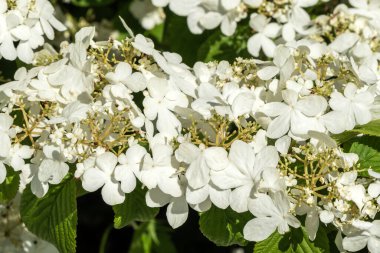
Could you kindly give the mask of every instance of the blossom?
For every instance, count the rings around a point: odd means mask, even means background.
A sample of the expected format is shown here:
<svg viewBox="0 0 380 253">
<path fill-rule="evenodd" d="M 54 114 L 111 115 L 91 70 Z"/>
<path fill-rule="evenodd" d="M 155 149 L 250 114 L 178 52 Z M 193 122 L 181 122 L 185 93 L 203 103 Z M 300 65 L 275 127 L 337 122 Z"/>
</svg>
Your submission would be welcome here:
<svg viewBox="0 0 380 253">
<path fill-rule="evenodd" d="M 210 173 L 212 170 L 219 171 L 225 169 L 228 164 L 227 153 L 223 148 L 219 147 L 213 147 L 207 148 L 202 145 L 198 147 L 191 143 L 182 143 L 178 149 L 175 154 L 177 159 L 182 162 L 189 164 L 185 175 L 188 181 L 189 186 L 194 189 L 198 189 L 203 187 L 209 183 L 210 177 Z"/>
<path fill-rule="evenodd" d="M 340 133 L 345 130 L 349 130 L 353 129 L 357 125 L 362 125 L 368 123 L 372 118 L 370 110 L 370 105 L 374 102 L 374 98 L 372 94 L 368 91 L 361 91 L 352 83 L 348 83 L 344 90 L 344 94 L 337 91 L 333 92 L 330 99 L 329 104 L 333 111 L 327 114 L 325 119 L 325 123 L 326 127 L 330 132 L 335 133 Z"/>
<path fill-rule="evenodd" d="M 323 126 L 315 117 L 322 114 L 327 108 L 327 101 L 322 96 L 314 95 L 307 96 L 301 99 L 298 99 L 298 94 L 292 90 L 282 90 L 282 96 L 285 103 L 279 102 L 271 102 L 262 107 L 262 111 L 267 115 L 275 118 L 270 123 L 267 130 L 267 136 L 274 139 L 281 137 L 290 130 L 292 134 L 299 135 L 306 135 L 309 130 L 316 130 L 323 129 Z"/>
<path fill-rule="evenodd" d="M 379 252 L 380 238 L 380 221 L 376 220 L 372 222 L 358 221 L 354 221 L 352 225 L 359 230 L 348 235 L 343 240 L 343 249 L 351 251 L 359 251 L 367 246 L 370 253 L 374 253 Z"/>
<path fill-rule="evenodd" d="M 82 186 L 86 191 L 93 192 L 101 188 L 102 188 L 101 193 L 104 201 L 109 205 L 114 205 L 123 203 L 125 199 L 125 195 L 121 188 L 120 182 L 117 181 L 114 174 L 115 168 L 118 162 L 118 158 L 113 153 L 109 152 L 105 152 L 97 157 L 93 166 L 85 171 L 82 177 Z"/>
<path fill-rule="evenodd" d="M 211 176 L 212 182 L 221 189 L 234 189 L 230 195 L 230 205 L 232 209 L 238 212 L 243 212 L 248 211 L 248 203 L 250 198 L 254 198 L 254 194 L 256 194 L 258 189 L 262 174 L 265 171 L 276 167 L 279 159 L 276 149 L 272 146 L 265 147 L 256 155 L 254 151 L 250 145 L 239 140 L 238 140 L 233 143 L 228 157 L 229 161 L 228 165 L 224 170 L 216 171 L 212 171 Z M 275 180 L 272 174 L 272 178 L 269 180 Z"/>
<path fill-rule="evenodd" d="M 270 19 L 260 14 L 252 14 L 250 20 L 250 25 L 257 33 L 250 38 L 247 45 L 249 53 L 257 57 L 261 49 L 264 51 L 265 55 L 269 57 L 273 57 L 276 46 L 272 40 L 277 37 L 280 31 L 281 27 L 276 23 L 270 23 Z"/>
<path fill-rule="evenodd" d="M 249 209 L 252 214 L 256 217 L 248 222 L 245 226 L 243 230 L 244 238 L 250 241 L 260 241 L 264 240 L 277 230 L 280 234 L 284 234 L 290 230 L 289 226 L 296 228 L 300 227 L 300 222 L 293 216 L 289 212 L 290 207 L 289 202 L 286 197 L 284 193 L 278 192 L 273 195 L 273 199 L 269 196 L 265 194 L 258 194 L 257 197 L 249 202 Z"/>
</svg>

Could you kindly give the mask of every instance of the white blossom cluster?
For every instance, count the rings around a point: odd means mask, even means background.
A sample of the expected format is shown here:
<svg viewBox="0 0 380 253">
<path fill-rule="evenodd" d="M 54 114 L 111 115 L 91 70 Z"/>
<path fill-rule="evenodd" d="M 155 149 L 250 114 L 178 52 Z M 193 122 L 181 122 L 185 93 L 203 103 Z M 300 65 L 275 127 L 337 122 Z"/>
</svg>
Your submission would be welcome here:
<svg viewBox="0 0 380 253">
<path fill-rule="evenodd" d="M 220 26 L 223 34 L 229 36 L 236 32 L 237 24 L 249 16 L 249 24 L 254 34 L 248 40 L 247 45 L 249 53 L 255 57 L 259 57 L 261 50 L 268 58 L 273 58 L 276 46 L 282 44 L 293 44 L 301 40 L 311 38 L 318 41 L 334 41 L 336 36 L 342 29 L 345 31 L 350 30 L 355 33 L 362 35 L 362 39 L 369 41 L 375 38 L 379 32 L 380 27 L 378 18 L 380 14 L 380 3 L 376 0 L 349 0 L 350 6 L 343 4 L 337 6 L 331 15 L 318 15 L 312 18 L 306 10 L 322 4 L 327 9 L 331 8 L 329 0 L 320 1 L 316 0 L 227 0 L 156 0 L 146 1 L 134 0 L 131 10 L 139 10 L 135 16 L 142 24 L 144 28 L 150 29 L 157 25 L 162 23 L 165 17 L 162 7 L 168 6 L 171 11 L 178 15 L 187 17 L 187 23 L 191 33 L 200 34 L 207 30 L 211 30 Z M 334 43 L 340 47 L 343 38 Z M 143 9 L 150 10 L 143 13 Z"/>
<path fill-rule="evenodd" d="M 230 208 L 238 213 L 251 212 L 254 217 L 244 227 L 244 238 L 251 241 L 262 241 L 276 231 L 282 234 L 301 225 L 299 217 L 306 214 L 306 226 L 310 239 L 314 240 L 319 226 L 332 223 L 340 232 L 336 242 L 340 248 L 351 251 L 357 251 L 367 246 L 370 252 L 379 252 L 380 224 L 375 218 L 379 210 L 380 196 L 380 175 L 369 169 L 370 178 L 360 177 L 357 154 L 343 152 L 330 136 L 348 131 L 379 118 L 379 99 L 380 89 L 377 46 L 376 42 L 369 43 L 364 31 L 347 28 L 329 45 L 316 39 L 306 39 L 274 48 L 273 61 L 238 59 L 232 64 L 225 61 L 205 63 L 197 62 L 192 68 L 183 63 L 179 54 L 155 50 L 153 41 L 139 34 L 123 41 L 93 42 L 94 28 L 84 28 L 75 35 L 75 43 L 63 43 L 59 54 L 43 61 L 42 65 L 28 70 L 21 68 L 15 73 L 15 80 L 0 87 L 0 183 L 4 182 L 8 169 L 20 172 L 21 190 L 30 184 L 32 192 L 39 197 L 45 196 L 50 185 L 59 184 L 70 172 L 80 179 L 85 190 L 91 192 L 101 189 L 103 200 L 110 205 L 120 204 L 137 187 L 147 187 L 146 204 L 150 207 L 161 207 L 167 205 L 167 220 L 174 229 L 180 226 L 187 220 L 189 207 L 200 212 L 206 211 L 213 205 L 223 209 Z M 176 1 L 170 1 L 170 5 L 176 6 Z"/>
<path fill-rule="evenodd" d="M 0 205 L 0 225 L 0 247 L 2 252 L 11 253 L 58 253 L 57 249 L 49 243 L 40 239 L 36 236 L 28 231 L 21 221 L 19 207 L 19 196 L 17 196 L 12 202 L 6 205 Z"/>
<path fill-rule="evenodd" d="M 43 45 L 45 41 L 44 35 L 50 40 L 54 40 L 54 30 L 63 31 L 67 28 L 58 20 L 54 17 L 54 9 L 51 3 L 47 0 L 0 0 L 0 58 L 4 58 L 12 61 L 17 58 L 26 63 L 32 63 L 34 56 L 34 50 Z"/>
</svg>

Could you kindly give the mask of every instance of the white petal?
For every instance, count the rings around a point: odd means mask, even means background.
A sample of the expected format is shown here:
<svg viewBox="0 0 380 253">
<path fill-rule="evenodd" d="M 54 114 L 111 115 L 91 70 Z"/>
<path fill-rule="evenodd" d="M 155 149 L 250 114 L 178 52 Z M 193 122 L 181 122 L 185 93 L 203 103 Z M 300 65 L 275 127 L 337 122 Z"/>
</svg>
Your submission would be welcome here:
<svg viewBox="0 0 380 253">
<path fill-rule="evenodd" d="M 7 158 L 9 154 L 9 152 L 11 148 L 11 142 L 9 136 L 7 134 L 0 132 L 0 144 L 1 142 L 0 149 L 0 157 L 5 158 Z"/>
<path fill-rule="evenodd" d="M 106 178 L 103 172 L 98 169 L 94 168 L 89 168 L 91 169 L 86 170 L 84 174 L 83 173 L 82 186 L 86 191 L 93 192 L 97 190 L 103 186 L 105 184 Z"/>
<path fill-rule="evenodd" d="M 331 48 L 339 53 L 341 53 L 353 47 L 355 43 L 359 40 L 359 36 L 356 34 L 347 32 L 340 35 L 330 44 L 330 48 Z"/>
<path fill-rule="evenodd" d="M 223 148 L 219 147 L 209 147 L 211 148 L 207 148 L 204 152 L 204 157 L 207 164 L 211 170 L 219 171 L 225 169 L 227 166 L 229 162 L 227 155 L 227 151 Z"/>
<path fill-rule="evenodd" d="M 224 209 L 226 209 L 229 205 L 229 199 L 231 191 L 230 189 L 226 190 L 222 190 L 215 186 L 211 184 L 210 185 L 209 189 L 210 195 L 210 199 L 213 204 L 219 208 Z"/>
<path fill-rule="evenodd" d="M 257 74 L 260 79 L 265 81 L 268 80 L 269 80 L 276 76 L 279 72 L 280 71 L 278 67 L 274 66 L 268 66 L 258 71 Z"/>
<path fill-rule="evenodd" d="M 115 205 L 123 203 L 125 199 L 125 195 L 124 192 L 121 191 L 119 183 L 115 181 L 108 181 L 103 187 L 101 192 L 103 199 L 107 205 Z"/>
<path fill-rule="evenodd" d="M 343 247 L 346 251 L 347 250 L 354 252 L 358 251 L 366 247 L 366 245 L 368 241 L 368 236 L 362 235 L 356 235 L 358 236 L 345 237 L 343 240 Z"/>
<path fill-rule="evenodd" d="M 245 225 L 243 230 L 244 238 L 249 241 L 255 241 L 257 242 L 262 241 L 266 239 L 274 232 L 275 232 L 277 225 L 275 221 L 274 223 L 274 219 L 268 217 L 265 217 L 261 218 L 256 218 L 251 220 Z"/>
<path fill-rule="evenodd" d="M 7 172 L 6 168 L 2 162 L 0 162 L 0 184 L 1 184 L 5 181 Z"/>
<path fill-rule="evenodd" d="M 166 214 L 169 223 L 173 229 L 177 228 L 184 224 L 186 222 L 188 215 L 188 205 L 184 197 L 180 197 L 182 198 L 175 198 L 173 202 L 172 202 L 168 205 Z"/>
<path fill-rule="evenodd" d="M 230 195 L 230 200 L 229 198 L 231 208 L 235 211 L 239 213 L 242 213 L 248 211 L 248 202 L 253 185 L 244 185 L 233 190 Z"/>
<path fill-rule="evenodd" d="M 171 196 L 162 192 L 159 188 L 156 188 L 149 190 L 146 195 L 146 202 L 147 206 L 152 207 L 161 207 L 169 203 L 171 199 Z"/>
<path fill-rule="evenodd" d="M 101 170 L 108 175 L 111 175 L 113 172 L 117 163 L 117 156 L 110 152 L 105 152 L 97 157 L 96 160 L 96 166 Z"/>
<path fill-rule="evenodd" d="M 207 185 L 203 187 L 198 189 L 193 189 L 189 187 L 187 187 L 186 192 L 186 199 L 189 204 L 198 204 L 203 202 L 208 198 L 209 194 L 209 186 Z"/>
</svg>

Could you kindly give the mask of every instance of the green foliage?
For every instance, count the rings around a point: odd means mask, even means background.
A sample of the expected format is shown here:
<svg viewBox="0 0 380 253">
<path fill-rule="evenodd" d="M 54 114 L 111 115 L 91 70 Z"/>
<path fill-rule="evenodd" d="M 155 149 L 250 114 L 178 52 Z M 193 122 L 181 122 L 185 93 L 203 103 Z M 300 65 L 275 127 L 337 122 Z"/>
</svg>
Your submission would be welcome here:
<svg viewBox="0 0 380 253">
<path fill-rule="evenodd" d="M 149 220 L 151 221 L 141 224 L 135 231 L 132 239 L 132 243 L 129 250 L 129 253 L 175 253 L 176 250 L 172 241 L 169 234 L 170 230 L 166 227 L 158 223 L 154 220 Z"/>
<path fill-rule="evenodd" d="M 307 234 L 305 228 L 301 228 L 292 230 L 284 235 L 280 235 L 277 231 L 270 236 L 270 237 L 263 241 L 256 243 L 254 249 L 254 253 L 278 253 L 282 252 L 291 253 L 330 253 L 329 241 L 326 233 L 323 227 L 320 226 L 318 231 L 317 236 L 314 241 L 310 241 Z"/>
<path fill-rule="evenodd" d="M 27 188 L 22 195 L 20 209 L 22 221 L 24 222 L 28 229 L 39 237 L 54 244 L 61 253 L 74 253 L 76 250 L 76 235 L 77 217 L 76 186 L 75 182 L 72 178 L 68 178 L 58 185 L 51 186 L 48 193 L 42 198 L 37 198 L 31 191 L 30 187 Z"/>
<path fill-rule="evenodd" d="M 20 178 L 19 179 L 19 174 L 12 169 L 7 169 L 7 176 L 5 180 L 1 185 L 0 183 L 0 202 L 1 204 L 5 204 L 11 201 L 16 195 L 18 191 Z"/>
<path fill-rule="evenodd" d="M 243 229 L 246 223 L 251 219 L 252 219 L 252 215 L 248 212 L 240 214 L 235 212 L 230 208 L 225 209 L 225 210 L 212 206 L 211 209 L 201 214 L 199 222 L 200 229 L 204 236 L 219 246 L 228 246 L 236 244 L 241 245 L 246 245 L 246 241 L 243 236 Z"/>
<path fill-rule="evenodd" d="M 362 134 L 372 136 L 380 137 L 380 120 L 374 120 L 365 125 L 357 126 L 352 130 L 343 132 L 343 133 L 331 136 L 339 143 L 343 143 L 355 137 L 359 134 Z"/>
<path fill-rule="evenodd" d="M 220 61 L 225 60 L 232 62 L 237 58 L 235 57 L 250 58 L 250 56 L 247 50 L 247 42 L 251 34 L 249 25 L 247 24 L 238 27 L 234 35 L 230 36 L 226 36 L 218 29 L 210 36 L 207 39 L 200 47 L 198 51 L 198 59 L 207 62 L 216 60 Z"/>
<path fill-rule="evenodd" d="M 124 203 L 114 206 L 113 209 L 115 214 L 114 221 L 114 228 L 120 229 L 126 226 L 134 221 L 148 221 L 156 216 L 159 212 L 159 208 L 151 208 L 146 205 L 145 199 L 146 189 L 142 189 L 142 186 L 137 186 L 135 190 L 131 194 L 126 194 L 126 198 Z"/>
<path fill-rule="evenodd" d="M 374 137 L 365 136 L 363 137 L 358 137 L 354 139 L 349 143 L 345 144 L 345 150 L 349 152 L 358 154 L 359 158 L 360 169 L 362 176 L 368 176 L 367 170 L 371 168 L 372 169 L 377 172 L 380 172 L 380 138 Z"/>
</svg>

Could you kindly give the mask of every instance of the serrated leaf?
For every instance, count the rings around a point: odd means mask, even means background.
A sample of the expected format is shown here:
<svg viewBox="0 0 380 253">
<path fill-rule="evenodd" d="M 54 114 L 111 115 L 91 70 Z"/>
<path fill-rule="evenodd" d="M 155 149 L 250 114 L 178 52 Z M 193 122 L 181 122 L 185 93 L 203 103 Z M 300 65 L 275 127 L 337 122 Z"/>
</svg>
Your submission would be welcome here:
<svg viewBox="0 0 380 253">
<path fill-rule="evenodd" d="M 5 180 L 1 185 L 0 183 L 0 203 L 5 204 L 12 200 L 16 195 L 18 191 L 19 187 L 20 177 L 19 179 L 19 174 L 12 169 L 7 169 L 7 176 Z"/>
<path fill-rule="evenodd" d="M 327 235 L 323 227 L 320 226 L 318 231 L 317 236 L 314 241 L 310 241 L 308 237 L 307 233 L 304 227 L 297 229 L 295 229 L 288 233 L 284 235 L 280 235 L 277 231 L 270 236 L 270 237 L 263 241 L 256 243 L 254 249 L 254 253 L 278 253 L 282 252 L 289 253 L 326 253 L 330 252 L 329 243 Z"/>
<path fill-rule="evenodd" d="M 148 221 L 156 216 L 159 212 L 159 208 L 151 208 L 146 205 L 145 197 L 146 191 L 139 186 L 137 186 L 135 190 L 131 193 L 126 195 L 125 201 L 122 204 L 116 205 L 113 208 L 115 214 L 114 221 L 114 227 L 117 229 L 121 229 L 129 224 L 133 221 Z"/>
<path fill-rule="evenodd" d="M 228 246 L 236 244 L 241 245 L 246 245 L 246 241 L 243 236 L 243 229 L 246 223 L 251 219 L 252 219 L 252 215 L 248 212 L 239 214 L 228 208 L 224 210 L 213 206 L 209 210 L 201 214 L 199 222 L 200 229 L 204 236 L 214 243 L 219 246 Z"/>
<path fill-rule="evenodd" d="M 76 237 L 77 215 L 76 190 L 76 185 L 74 179 L 68 178 L 58 185 L 50 186 L 48 193 L 42 198 L 37 198 L 31 191 L 29 186 L 23 193 L 21 200 L 20 211 L 22 220 L 30 231 L 39 237 L 54 244 L 61 253 L 74 253 L 76 250 Z"/>
<path fill-rule="evenodd" d="M 377 172 L 380 172 L 380 151 L 379 153 L 380 147 L 380 138 L 372 137 L 357 137 L 351 145 L 348 152 L 352 153 L 356 153 L 359 157 L 359 161 L 360 167 L 361 175 L 368 176 L 367 170 L 371 168 L 372 169 Z"/>
</svg>

